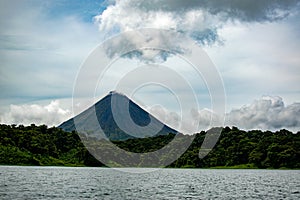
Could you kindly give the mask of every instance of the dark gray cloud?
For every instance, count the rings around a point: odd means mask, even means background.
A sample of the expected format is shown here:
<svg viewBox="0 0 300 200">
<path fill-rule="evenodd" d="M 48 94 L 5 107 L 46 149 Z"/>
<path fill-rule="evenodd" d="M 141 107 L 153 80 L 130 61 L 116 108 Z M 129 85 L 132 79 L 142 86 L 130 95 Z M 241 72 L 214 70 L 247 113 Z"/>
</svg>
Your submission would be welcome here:
<svg viewBox="0 0 300 200">
<path fill-rule="evenodd" d="M 215 0 L 211 1 L 204 1 L 208 3 L 206 7 L 212 14 L 219 13 L 224 13 L 225 17 L 229 19 L 237 19 L 241 21 L 249 22 L 253 22 L 270 21 L 281 19 L 285 17 L 290 13 L 291 9 L 296 9 L 295 7 L 299 6 L 299 0 L 288 0 L 284 1 L 280 0 L 262 0 L 258 1 L 248 0 L 239 1 L 241 0 L 236 0 L 222 1 Z"/>
<path fill-rule="evenodd" d="M 172 30 L 176 32 L 181 33 L 193 39 L 200 45 L 211 45 L 215 43 L 224 43 L 220 37 L 218 31 L 223 25 L 229 21 L 236 21 L 249 23 L 256 22 L 270 22 L 282 19 L 286 17 L 290 14 L 298 11 L 300 5 L 299 0 L 289 0 L 285 1 L 275 0 L 263 0 L 259 1 L 247 0 L 228 0 L 224 1 L 218 0 L 192 0 L 188 1 L 176 0 L 155 0 L 151 1 L 145 0 L 123 0 L 115 2 L 109 6 L 99 15 L 95 17 L 95 22 L 98 23 L 101 34 L 105 33 L 109 36 L 125 31 L 143 28 L 154 28 Z"/>
<path fill-rule="evenodd" d="M 271 21 L 282 18 L 288 15 L 291 9 L 296 9 L 297 6 L 299 6 L 299 0 L 259 0 L 190 0 L 186 1 L 178 0 L 155 0 L 151 1 L 143 0 L 132 0 L 128 1 L 131 6 L 136 7 L 145 11 L 145 12 L 159 10 L 163 10 L 169 12 L 186 12 L 189 10 L 195 10 L 200 9 L 205 10 L 214 15 L 220 14 L 227 19 L 237 19 L 241 21 L 253 22 L 254 21 Z"/>
</svg>

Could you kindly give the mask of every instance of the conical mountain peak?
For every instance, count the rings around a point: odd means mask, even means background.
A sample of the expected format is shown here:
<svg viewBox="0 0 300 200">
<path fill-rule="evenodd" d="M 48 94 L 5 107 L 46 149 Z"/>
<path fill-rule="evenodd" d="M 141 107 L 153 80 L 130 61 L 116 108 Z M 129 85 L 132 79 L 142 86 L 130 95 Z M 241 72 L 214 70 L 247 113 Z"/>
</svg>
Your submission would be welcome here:
<svg viewBox="0 0 300 200">
<path fill-rule="evenodd" d="M 111 91 L 111 92 L 89 108 L 73 118 L 61 124 L 59 127 L 66 131 L 75 131 L 92 137 L 101 138 L 107 138 L 111 140 L 125 140 L 131 138 L 137 138 L 150 137 L 160 135 L 166 135 L 170 133 L 177 133 L 177 131 L 169 127 L 144 110 L 125 95 L 116 91 Z"/>
<path fill-rule="evenodd" d="M 107 94 L 110 95 L 108 96 L 113 95 L 125 96 L 128 97 L 126 95 L 120 92 L 118 92 L 114 90 L 112 91 L 111 91 Z"/>
</svg>

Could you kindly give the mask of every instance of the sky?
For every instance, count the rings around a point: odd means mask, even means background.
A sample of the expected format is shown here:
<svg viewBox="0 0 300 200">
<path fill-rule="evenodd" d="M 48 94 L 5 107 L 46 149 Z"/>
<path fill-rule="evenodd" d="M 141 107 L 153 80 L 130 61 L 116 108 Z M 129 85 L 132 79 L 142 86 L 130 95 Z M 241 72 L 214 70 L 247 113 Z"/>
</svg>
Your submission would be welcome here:
<svg viewBox="0 0 300 200">
<path fill-rule="evenodd" d="M 74 91 L 83 65 L 95 48 L 100 46 L 105 51 L 107 59 L 113 59 L 120 49 L 136 47 L 142 43 L 135 37 L 126 38 L 123 42 L 112 42 L 120 34 L 145 28 L 170 31 L 181 36 L 180 40 L 175 37 L 165 38 L 159 35 L 152 35 L 152 45 L 163 45 L 177 54 L 173 55 L 164 51 L 140 49 L 118 58 L 98 81 L 93 101 L 98 100 L 116 87 L 119 80 L 126 81 L 118 85 L 119 89 L 148 111 L 169 125 L 185 133 L 192 123 L 198 123 L 199 130 L 209 128 L 212 116 L 219 115 L 223 124 L 244 129 L 278 130 L 284 128 L 294 131 L 300 131 L 300 92 L 299 88 L 300 78 L 300 4 L 299 0 L 274 1 L 266 0 L 257 1 L 249 0 L 240 1 L 200 0 L 183 1 L 179 0 L 155 0 L 151 1 L 141 0 L 102 1 L 88 0 L 53 0 L 49 1 L 23 0 L 14 0 L 10 1 L 0 1 L 0 58 L 1 62 L 0 73 L 0 123 L 28 125 L 32 123 L 56 126 L 74 115 Z M 217 112 L 212 105 L 212 98 L 218 98 L 217 92 L 210 88 L 215 78 L 197 76 L 194 69 L 182 58 L 189 58 L 189 52 L 202 49 L 210 59 L 218 73 L 224 89 L 224 113 Z M 185 108 L 186 104 L 191 105 L 190 94 L 182 85 L 175 81 L 165 82 L 167 84 L 133 85 L 141 80 L 155 80 L 159 75 L 134 71 L 154 64 L 173 70 L 188 80 L 197 101 L 197 107 L 186 110 L 187 115 L 180 114 L 180 107 Z M 76 111 L 85 108 L 88 104 L 80 105 L 80 97 L 75 101 L 79 107 Z M 172 80 L 171 73 L 167 72 L 160 79 Z M 178 102 L 178 97 L 185 97 L 183 102 Z M 109 45 L 100 45 L 107 40 Z M 125 91 L 136 91 L 130 93 Z"/>
</svg>

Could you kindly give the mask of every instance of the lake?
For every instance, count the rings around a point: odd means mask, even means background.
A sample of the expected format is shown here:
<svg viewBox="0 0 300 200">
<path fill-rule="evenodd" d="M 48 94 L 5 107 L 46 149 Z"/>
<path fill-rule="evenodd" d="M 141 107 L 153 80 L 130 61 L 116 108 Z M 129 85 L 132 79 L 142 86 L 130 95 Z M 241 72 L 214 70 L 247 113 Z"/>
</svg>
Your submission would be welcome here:
<svg viewBox="0 0 300 200">
<path fill-rule="evenodd" d="M 146 199 L 253 199 L 300 199 L 300 170 L 257 170 L 225 169 L 128 169 L 120 169 L 123 171 L 108 168 L 68 167 L 31 167 L 9 166 L 0 166 L 0 199 Z"/>
</svg>

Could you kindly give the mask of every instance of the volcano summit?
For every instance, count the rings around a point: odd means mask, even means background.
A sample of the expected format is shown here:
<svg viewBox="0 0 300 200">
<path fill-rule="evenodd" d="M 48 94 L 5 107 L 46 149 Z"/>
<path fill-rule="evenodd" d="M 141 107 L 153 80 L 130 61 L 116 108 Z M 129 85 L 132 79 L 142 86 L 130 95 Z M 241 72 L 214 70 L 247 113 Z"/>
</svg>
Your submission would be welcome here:
<svg viewBox="0 0 300 200">
<path fill-rule="evenodd" d="M 132 138 L 140 138 L 151 137 L 161 135 L 167 135 L 170 133 L 176 134 L 177 131 L 164 124 L 143 109 L 126 96 L 117 92 L 113 91 L 92 106 L 76 116 L 64 122 L 61 125 L 57 126 L 65 131 L 76 131 L 89 137 L 102 138 L 107 138 L 114 141 L 125 140 Z"/>
</svg>

